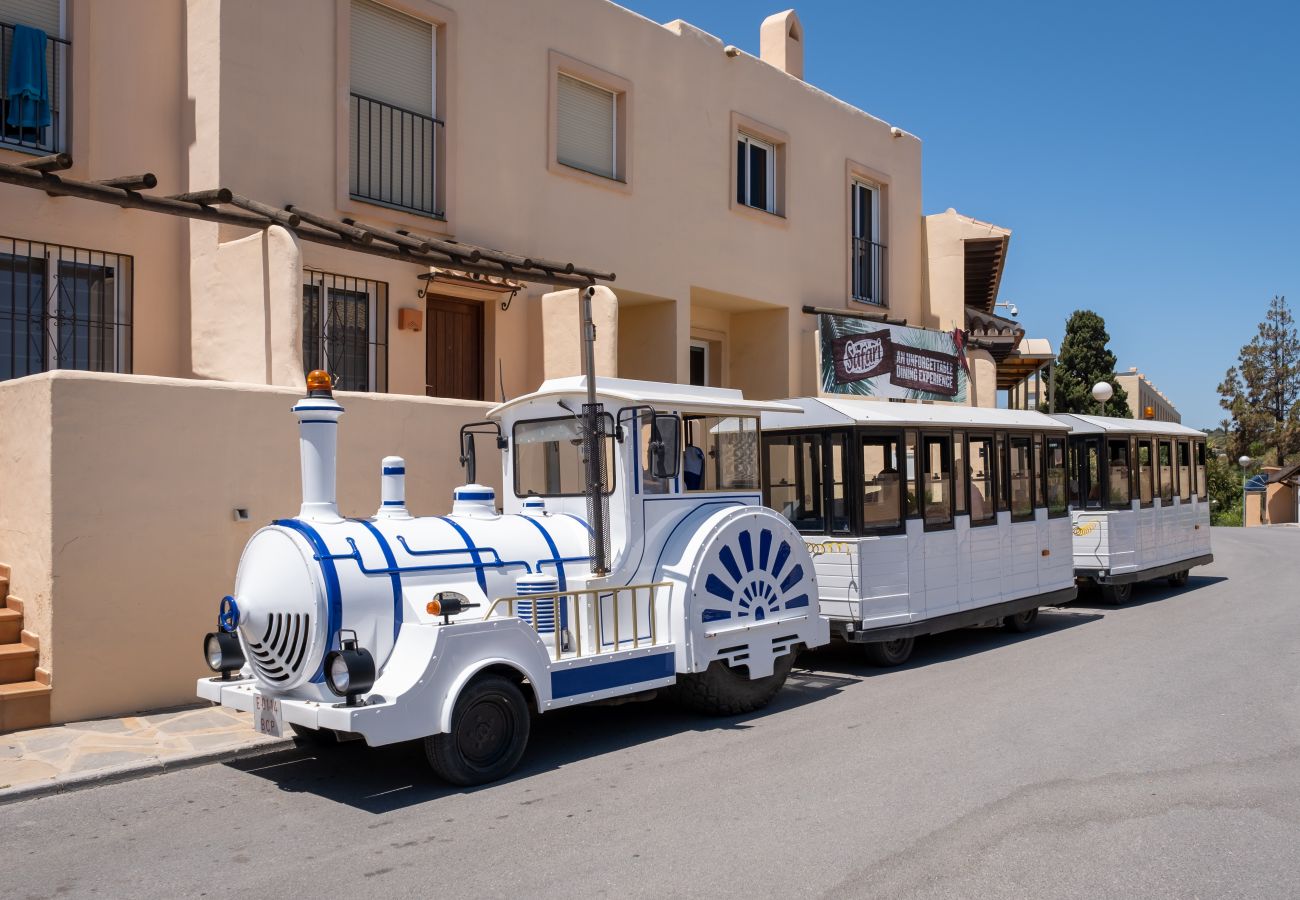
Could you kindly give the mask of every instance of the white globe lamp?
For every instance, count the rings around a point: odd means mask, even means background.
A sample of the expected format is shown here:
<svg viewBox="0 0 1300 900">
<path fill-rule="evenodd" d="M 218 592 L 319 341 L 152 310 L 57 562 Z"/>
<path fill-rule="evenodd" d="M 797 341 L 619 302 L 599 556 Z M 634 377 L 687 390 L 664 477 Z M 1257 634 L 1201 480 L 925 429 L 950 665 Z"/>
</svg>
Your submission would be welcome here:
<svg viewBox="0 0 1300 900">
<path fill-rule="evenodd" d="M 1243 455 L 1238 458 L 1237 462 L 1243 469 L 1248 467 L 1252 464 L 1253 460 L 1247 455 Z"/>
<path fill-rule="evenodd" d="M 1095 384 L 1092 388 L 1091 392 L 1094 399 L 1103 404 L 1109 400 L 1114 394 L 1113 387 L 1108 383 L 1103 381 Z"/>
</svg>

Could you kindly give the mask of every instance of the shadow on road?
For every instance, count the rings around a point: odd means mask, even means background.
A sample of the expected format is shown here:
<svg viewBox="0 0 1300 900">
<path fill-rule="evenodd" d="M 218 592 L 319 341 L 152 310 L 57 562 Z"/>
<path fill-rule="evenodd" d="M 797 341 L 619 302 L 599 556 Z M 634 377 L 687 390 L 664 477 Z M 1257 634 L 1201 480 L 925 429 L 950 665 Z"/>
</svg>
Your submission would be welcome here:
<svg viewBox="0 0 1300 900">
<path fill-rule="evenodd" d="M 553 711 L 534 718 L 529 746 L 520 767 L 503 783 L 520 780 L 582 760 L 684 732 L 746 729 L 750 722 L 829 697 L 858 680 L 818 670 L 809 670 L 802 659 L 770 706 L 753 714 L 723 718 L 712 718 L 688 712 L 664 702 L 636 703 L 614 707 L 582 706 Z M 318 747 L 302 743 L 292 749 L 224 764 L 229 768 L 267 780 L 286 793 L 309 793 L 377 815 L 431 801 L 448 795 L 490 789 L 495 785 L 464 790 L 439 782 L 428 767 L 421 741 L 371 749 L 359 741 Z"/>
<path fill-rule="evenodd" d="M 1143 606 L 1147 604 L 1173 599 L 1228 580 L 1226 576 L 1191 575 L 1186 585 L 1182 587 L 1172 587 L 1163 578 L 1135 584 L 1130 600 L 1118 608 L 1130 608 Z M 1113 610 L 1117 608 L 1105 602 L 1098 587 L 1092 585 L 1080 588 L 1078 599 L 1066 609 L 1086 609 Z"/>
</svg>

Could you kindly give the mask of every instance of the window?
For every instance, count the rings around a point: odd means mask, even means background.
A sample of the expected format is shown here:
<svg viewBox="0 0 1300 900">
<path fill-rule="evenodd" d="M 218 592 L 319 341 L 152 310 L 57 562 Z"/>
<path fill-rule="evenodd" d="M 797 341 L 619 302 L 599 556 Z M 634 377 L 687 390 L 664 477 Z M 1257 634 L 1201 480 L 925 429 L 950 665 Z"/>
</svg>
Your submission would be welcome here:
<svg viewBox="0 0 1300 900">
<path fill-rule="evenodd" d="M 619 179 L 618 162 L 618 112 L 617 93 L 560 72 L 557 84 L 557 119 L 556 156 L 561 164 L 609 179 Z"/>
<path fill-rule="evenodd" d="M 922 440 L 922 454 L 921 491 L 923 499 L 924 522 L 927 531 L 951 527 L 953 519 L 952 506 L 952 475 L 951 438 L 947 436 L 923 435 Z"/>
<path fill-rule="evenodd" d="M 911 518 L 916 518 L 921 516 L 920 493 L 916 488 L 919 476 L 919 469 L 917 457 L 917 431 L 909 430 L 904 433 L 905 453 L 905 473 L 907 485 L 906 502 L 906 517 Z"/>
<path fill-rule="evenodd" d="M 639 416 L 639 450 L 641 492 L 645 494 L 663 494 L 672 492 L 675 471 L 680 474 L 680 420 L 673 414 L 643 410 Z M 659 472 L 668 473 L 662 477 Z"/>
<path fill-rule="evenodd" d="M 1137 444 L 1137 466 L 1140 506 L 1150 508 L 1153 504 L 1153 486 L 1154 472 L 1152 442 L 1150 438 L 1139 438 Z"/>
<path fill-rule="evenodd" d="M 126 373 L 131 372 L 133 276 L 133 262 L 130 256 L 0 237 L 0 381 L 55 369 Z"/>
<path fill-rule="evenodd" d="M 37 154 L 51 154 L 68 150 L 67 131 L 67 96 L 71 43 L 63 39 L 62 0 L 0 0 L 0 147 L 22 150 Z M 8 80 L 15 64 L 15 37 L 21 25 L 43 32 L 43 60 L 33 67 L 33 91 L 10 94 Z"/>
<path fill-rule="evenodd" d="M 1113 508 L 1127 510 L 1130 506 L 1131 476 L 1130 478 L 1129 443 L 1126 439 L 1112 439 L 1107 441 L 1108 495 L 1108 503 Z"/>
<path fill-rule="evenodd" d="M 1178 441 L 1176 449 L 1177 455 L 1177 480 L 1178 494 L 1181 501 L 1185 503 L 1190 501 L 1192 494 L 1192 487 L 1191 446 L 1188 441 Z"/>
<path fill-rule="evenodd" d="M 1195 447 L 1197 496 L 1203 501 L 1207 499 L 1208 493 L 1206 466 L 1206 444 L 1202 441 L 1197 441 Z"/>
<path fill-rule="evenodd" d="M 953 453 L 954 507 L 955 515 L 965 515 L 967 511 L 967 489 L 966 485 L 967 469 L 964 462 L 966 441 L 965 433 L 959 431 L 954 433 L 952 445 Z"/>
<path fill-rule="evenodd" d="M 686 442 L 683 466 L 683 479 L 686 490 L 755 490 L 759 489 L 758 422 L 756 417 L 685 416 L 684 421 Z"/>
<path fill-rule="evenodd" d="M 1159 496 L 1163 505 L 1168 505 L 1172 502 L 1173 492 L 1172 446 L 1170 441 L 1159 441 L 1157 463 L 1159 491 Z"/>
<path fill-rule="evenodd" d="M 1033 455 L 1034 472 L 1036 476 L 1033 480 L 1033 504 L 1035 509 L 1045 507 L 1043 492 L 1045 468 L 1043 434 L 1034 434 L 1033 439 L 1034 450 Z"/>
<path fill-rule="evenodd" d="M 1001 433 L 996 435 L 997 458 L 998 462 L 997 501 L 997 511 L 1009 511 L 1010 490 L 1009 459 L 1008 461 L 1006 435 Z"/>
<path fill-rule="evenodd" d="M 861 443 L 863 487 L 862 508 L 862 531 L 867 534 L 896 532 L 903 527 L 903 469 L 900 457 L 900 443 L 897 436 L 881 436 L 865 435 Z"/>
<path fill-rule="evenodd" d="M 880 222 L 880 188 L 854 178 L 849 189 L 852 214 L 852 298 L 857 301 L 884 306 L 883 285 L 884 245 L 881 241 Z"/>
<path fill-rule="evenodd" d="M 1067 516 L 1069 511 L 1067 494 L 1066 457 L 1065 438 L 1049 437 L 1046 441 L 1046 497 L 1049 518 Z"/>
<path fill-rule="evenodd" d="M 1028 436 L 1011 436 L 1008 442 L 1011 518 L 1013 522 L 1033 520 L 1034 515 L 1032 455 L 1032 439 Z"/>
<path fill-rule="evenodd" d="M 349 99 L 349 192 L 354 199 L 439 218 L 443 215 L 437 174 L 440 163 L 443 125 L 435 110 L 436 26 L 369 0 L 351 0 L 350 94 Z"/>
<path fill-rule="evenodd" d="M 319 368 L 329 372 L 338 390 L 383 392 L 387 390 L 387 284 L 329 273 L 306 270 L 303 291 L 303 360 L 306 373 Z"/>
<path fill-rule="evenodd" d="M 707 386 L 709 382 L 710 357 L 709 350 L 709 345 L 708 341 L 694 340 L 690 344 L 689 352 L 690 378 L 690 384 L 696 386 Z"/>
<path fill-rule="evenodd" d="M 514 464 L 514 489 L 516 496 L 580 496 L 584 494 L 586 482 L 586 461 L 583 456 L 582 422 L 571 416 L 517 423 L 513 431 Z M 603 413 L 604 452 L 609 481 L 606 492 L 612 492 L 615 481 L 613 426 L 612 416 Z"/>
<path fill-rule="evenodd" d="M 741 132 L 737 139 L 737 202 L 770 213 L 776 213 L 775 198 L 776 149 L 773 144 Z"/>
<path fill-rule="evenodd" d="M 970 520 L 972 526 L 996 523 L 996 494 L 994 442 L 992 437 L 972 437 L 968 441 L 970 478 Z"/>
</svg>

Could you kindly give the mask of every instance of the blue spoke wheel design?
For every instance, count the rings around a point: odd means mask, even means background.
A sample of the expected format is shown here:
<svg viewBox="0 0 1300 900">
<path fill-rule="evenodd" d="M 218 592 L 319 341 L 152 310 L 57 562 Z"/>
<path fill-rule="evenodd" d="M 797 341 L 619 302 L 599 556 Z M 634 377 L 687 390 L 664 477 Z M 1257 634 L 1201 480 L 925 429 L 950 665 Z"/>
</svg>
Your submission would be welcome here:
<svg viewBox="0 0 1300 900">
<path fill-rule="evenodd" d="M 811 572 L 800 559 L 807 558 L 805 553 L 796 554 L 794 542 L 799 539 L 786 530 L 776 528 L 772 522 L 761 519 L 752 523 L 737 522 L 735 527 L 725 528 L 709 545 L 710 557 L 701 561 L 703 569 L 701 622 L 750 619 L 759 622 L 791 612 L 805 613 L 811 605 L 814 592 Z"/>
</svg>

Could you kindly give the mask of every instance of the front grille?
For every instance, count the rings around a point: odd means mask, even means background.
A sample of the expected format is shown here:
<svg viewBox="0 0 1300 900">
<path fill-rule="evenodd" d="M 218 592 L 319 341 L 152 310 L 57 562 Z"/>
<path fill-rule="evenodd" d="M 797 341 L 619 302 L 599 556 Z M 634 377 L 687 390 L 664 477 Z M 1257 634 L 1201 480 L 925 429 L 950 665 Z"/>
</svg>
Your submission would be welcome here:
<svg viewBox="0 0 1300 900">
<path fill-rule="evenodd" d="M 250 661 L 258 676 L 272 684 L 283 684 L 298 674 L 307 652 L 311 635 L 311 622 L 309 614 L 270 614 L 264 634 L 259 641 L 245 634 L 250 654 Z"/>
</svg>

